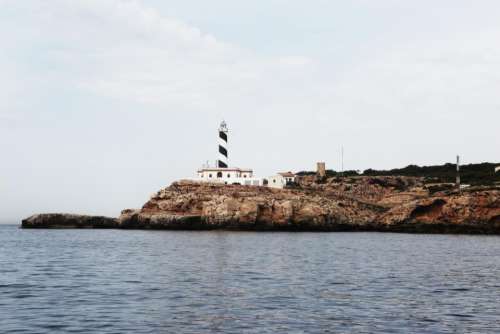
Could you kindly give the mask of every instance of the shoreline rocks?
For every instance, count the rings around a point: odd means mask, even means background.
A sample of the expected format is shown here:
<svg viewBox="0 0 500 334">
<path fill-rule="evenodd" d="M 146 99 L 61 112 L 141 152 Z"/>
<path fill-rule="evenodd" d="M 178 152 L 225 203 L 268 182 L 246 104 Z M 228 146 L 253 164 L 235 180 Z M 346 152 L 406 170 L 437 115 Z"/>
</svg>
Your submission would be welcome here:
<svg viewBox="0 0 500 334">
<path fill-rule="evenodd" d="M 173 230 L 217 230 L 276 231 L 367 231 L 421 233 L 445 233 L 500 234 L 500 189 L 472 189 L 459 193 L 450 192 L 432 193 L 419 178 L 371 177 L 354 177 L 342 180 L 330 179 L 320 184 L 306 178 L 299 180 L 297 188 L 280 190 L 263 187 L 255 187 L 201 183 L 186 181 L 175 182 L 170 186 L 159 191 L 140 209 L 124 209 L 119 218 L 114 218 L 56 214 L 35 215 L 22 221 L 22 228 L 107 228 Z"/>
<path fill-rule="evenodd" d="M 21 228 L 115 228 L 119 227 L 118 219 L 108 217 L 70 214 L 54 213 L 50 213 L 48 214 L 40 214 L 34 215 L 22 220 Z"/>
</svg>

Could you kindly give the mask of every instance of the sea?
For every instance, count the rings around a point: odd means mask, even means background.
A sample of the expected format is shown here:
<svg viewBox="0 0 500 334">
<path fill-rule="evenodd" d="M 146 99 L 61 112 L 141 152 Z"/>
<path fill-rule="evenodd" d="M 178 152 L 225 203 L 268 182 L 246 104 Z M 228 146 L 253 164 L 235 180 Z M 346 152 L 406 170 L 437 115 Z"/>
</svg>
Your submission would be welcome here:
<svg viewBox="0 0 500 334">
<path fill-rule="evenodd" d="M 34 230 L 20 229 L 18 225 L 0 225 L 0 333 L 293 333 L 500 333 L 500 236 L 399 234 L 391 233 L 354 233 L 214 232 L 68 229 Z"/>
</svg>

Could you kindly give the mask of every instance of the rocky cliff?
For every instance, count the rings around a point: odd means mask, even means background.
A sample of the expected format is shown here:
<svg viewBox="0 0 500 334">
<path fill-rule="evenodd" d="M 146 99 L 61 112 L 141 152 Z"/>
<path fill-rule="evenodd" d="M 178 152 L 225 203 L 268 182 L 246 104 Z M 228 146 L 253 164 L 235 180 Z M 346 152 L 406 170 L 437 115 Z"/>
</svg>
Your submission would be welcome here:
<svg viewBox="0 0 500 334">
<path fill-rule="evenodd" d="M 319 191 L 305 190 L 281 190 L 264 187 L 254 187 L 231 185 L 206 184 L 187 182 L 177 182 L 155 194 L 140 210 L 124 210 L 119 220 L 122 227 L 178 228 L 205 229 L 225 228 L 271 230 L 328 230 L 351 229 L 368 225 L 374 221 L 378 207 L 358 200 L 341 201 L 336 196 Z"/>
<path fill-rule="evenodd" d="M 84 223 L 74 224 L 75 217 L 71 217 L 67 223 L 61 223 L 61 216 L 53 220 L 49 217 L 33 216 L 23 222 L 23 227 L 68 227 L 103 227 L 159 229 L 228 229 L 251 230 L 314 231 L 381 231 L 414 232 L 489 233 L 500 234 L 500 188 L 475 188 L 459 193 L 451 191 L 435 191 L 448 188 L 424 185 L 422 178 L 402 177 L 364 177 L 317 179 L 313 176 L 300 178 L 294 188 L 281 190 L 264 187 L 254 187 L 234 185 L 224 185 L 179 181 L 159 191 L 140 209 L 125 209 L 117 220 L 103 220 L 99 216 L 95 225 Z"/>
<path fill-rule="evenodd" d="M 493 233 L 500 233 L 500 189 L 472 189 L 461 193 L 447 192 L 439 192 L 432 194 L 421 178 L 399 177 L 354 177 L 356 178 L 318 180 L 313 177 L 300 178 L 296 188 L 280 190 L 261 187 L 230 186 L 187 182 L 177 182 L 155 194 L 140 210 L 124 210 L 119 220 L 120 226 L 124 228 L 225 229 L 315 231 L 351 231 L 355 230 L 376 231 Z"/>
</svg>

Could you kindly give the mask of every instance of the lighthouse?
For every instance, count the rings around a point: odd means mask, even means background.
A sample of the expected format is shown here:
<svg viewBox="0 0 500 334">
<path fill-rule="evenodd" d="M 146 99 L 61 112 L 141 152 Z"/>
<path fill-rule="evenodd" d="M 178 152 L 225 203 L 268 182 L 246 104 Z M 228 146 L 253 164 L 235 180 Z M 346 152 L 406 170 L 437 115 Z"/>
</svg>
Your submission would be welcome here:
<svg viewBox="0 0 500 334">
<path fill-rule="evenodd" d="M 218 156 L 217 165 L 218 168 L 228 168 L 228 151 L 227 147 L 228 141 L 228 130 L 227 125 L 225 121 L 222 121 L 220 125 L 218 133 L 219 137 L 218 152 L 219 152 Z"/>
<path fill-rule="evenodd" d="M 231 185 L 244 185 L 259 186 L 263 184 L 263 179 L 254 177 L 252 169 L 247 168 L 229 167 L 228 156 L 228 128 L 226 122 L 222 121 L 218 129 L 218 153 L 215 167 L 211 167 L 208 163 L 199 170 L 198 168 L 196 181 L 201 182 L 207 182 Z"/>
</svg>

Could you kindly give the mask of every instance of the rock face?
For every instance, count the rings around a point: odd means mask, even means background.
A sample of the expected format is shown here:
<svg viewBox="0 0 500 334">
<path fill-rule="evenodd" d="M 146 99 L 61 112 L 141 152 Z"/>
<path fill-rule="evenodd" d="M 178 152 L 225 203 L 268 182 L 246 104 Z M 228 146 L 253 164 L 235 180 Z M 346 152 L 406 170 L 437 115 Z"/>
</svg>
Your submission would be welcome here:
<svg viewBox="0 0 500 334">
<path fill-rule="evenodd" d="M 481 190 L 479 191 L 470 191 L 458 194 L 435 196 L 399 205 L 392 208 L 377 218 L 377 223 L 382 226 L 394 231 L 431 232 L 454 233 L 481 233 L 500 234 L 500 191 L 496 190 Z"/>
<path fill-rule="evenodd" d="M 298 188 L 281 190 L 262 187 L 250 187 L 231 185 L 206 184 L 189 182 L 177 182 L 155 194 L 140 210 L 124 210 L 118 220 L 121 228 L 191 229 L 234 229 L 257 230 L 322 231 L 369 231 L 479 233 L 500 233 L 500 190 L 496 189 L 485 190 L 481 189 L 471 190 L 461 194 L 453 193 L 436 193 L 432 195 L 419 178 L 378 177 L 359 177 L 343 180 L 331 179 L 321 183 L 307 178 L 300 179 Z"/>
<path fill-rule="evenodd" d="M 371 231 L 449 233 L 485 233 L 500 234 L 500 188 L 476 188 L 459 193 L 448 191 L 437 192 L 427 187 L 420 178 L 398 177 L 357 177 L 342 179 L 331 178 L 318 180 L 313 177 L 302 177 L 295 188 L 282 190 L 262 187 L 200 183 L 189 181 L 179 181 L 159 191 L 140 210 L 125 209 L 117 220 L 113 218 L 66 215 L 41 215 L 31 217 L 23 221 L 23 227 L 112 227 L 128 229 L 190 229 L 194 230 L 211 229 L 265 230 L 293 231 Z"/>
<path fill-rule="evenodd" d="M 120 218 L 120 226 L 124 228 L 171 228 L 194 229 L 215 229 L 220 228 L 231 229 L 264 230 L 338 230 L 353 229 L 370 225 L 374 220 L 378 208 L 356 200 L 342 201 L 327 194 L 323 194 L 317 191 L 305 193 L 301 190 L 281 190 L 264 187 L 254 187 L 186 182 L 177 182 L 155 194 L 140 210 L 124 210 Z"/>
<path fill-rule="evenodd" d="M 25 228 L 114 228 L 118 227 L 118 219 L 113 218 L 98 216 L 77 215 L 71 214 L 41 214 L 37 215 L 34 215 L 22 221 L 22 227 Z"/>
</svg>

